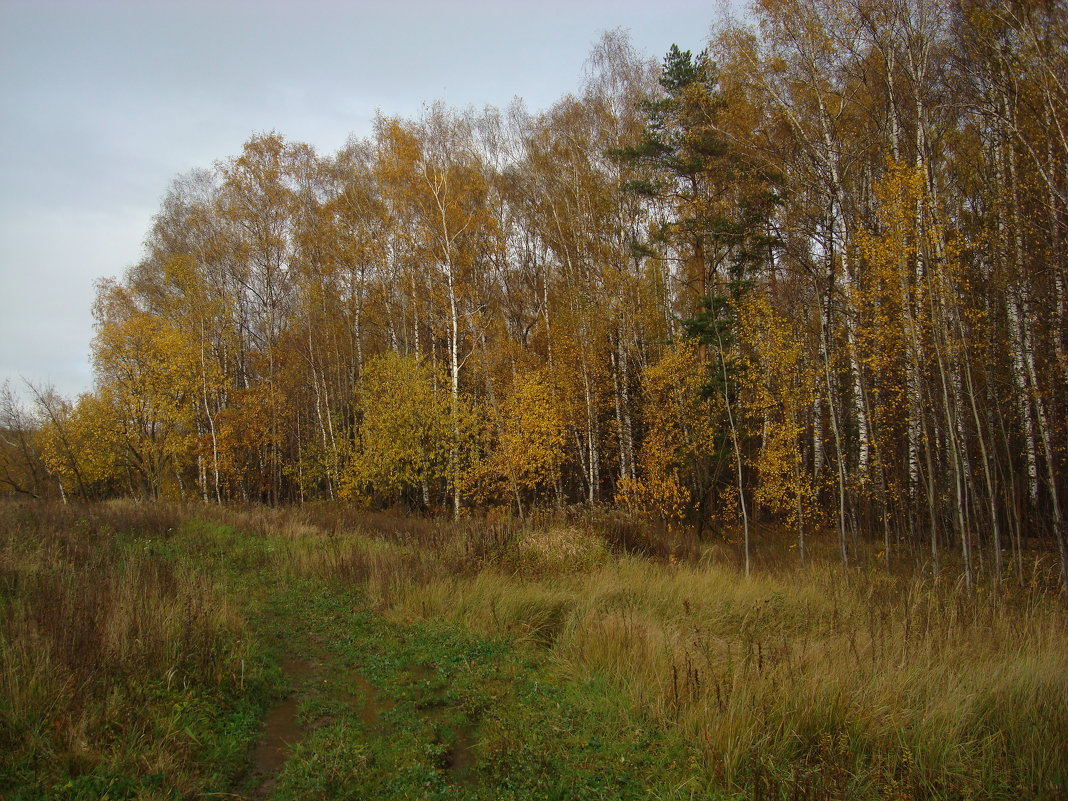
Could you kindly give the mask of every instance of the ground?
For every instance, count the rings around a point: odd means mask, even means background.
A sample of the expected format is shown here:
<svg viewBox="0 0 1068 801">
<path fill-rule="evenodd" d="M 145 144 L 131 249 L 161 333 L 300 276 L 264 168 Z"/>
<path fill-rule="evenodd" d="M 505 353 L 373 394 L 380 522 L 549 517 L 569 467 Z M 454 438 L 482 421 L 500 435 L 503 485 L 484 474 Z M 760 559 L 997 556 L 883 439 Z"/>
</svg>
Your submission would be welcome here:
<svg viewBox="0 0 1068 801">
<path fill-rule="evenodd" d="M 845 572 L 832 556 L 820 559 L 817 539 L 804 567 L 789 550 L 758 542 L 754 574 L 745 577 L 725 540 L 688 552 L 634 555 L 634 538 L 611 533 L 619 521 L 462 522 L 345 512 L 337 507 L 298 510 L 232 509 L 123 503 L 88 505 L 0 504 L 0 801 L 238 799 L 257 801 L 369 799 L 971 799 L 1068 798 L 1068 621 L 1058 591 L 1054 556 L 1035 552 L 1015 583 L 984 584 L 968 595 L 952 580 L 903 563 L 891 574 L 879 558 Z"/>
</svg>

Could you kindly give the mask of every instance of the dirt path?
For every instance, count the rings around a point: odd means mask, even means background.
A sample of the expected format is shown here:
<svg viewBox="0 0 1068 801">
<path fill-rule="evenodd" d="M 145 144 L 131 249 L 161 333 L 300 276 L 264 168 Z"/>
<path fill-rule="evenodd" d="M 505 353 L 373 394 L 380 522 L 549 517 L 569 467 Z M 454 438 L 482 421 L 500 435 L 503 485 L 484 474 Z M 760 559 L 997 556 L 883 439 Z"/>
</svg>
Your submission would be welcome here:
<svg viewBox="0 0 1068 801">
<path fill-rule="evenodd" d="M 365 736 L 386 734 L 388 728 L 381 722 L 381 715 L 395 706 L 391 699 L 383 698 L 371 683 L 356 669 L 338 663 L 330 658 L 319 633 L 312 633 L 298 648 L 283 657 L 280 667 L 291 690 L 287 696 L 267 711 L 260 738 L 251 755 L 249 768 L 242 783 L 248 794 L 242 797 L 250 801 L 266 801 L 274 796 L 284 769 L 295 748 L 320 729 L 333 725 L 339 716 L 351 713 L 361 722 Z M 320 709 L 321 713 L 316 719 L 301 721 L 301 705 L 310 702 L 311 707 Z M 461 769 L 470 763 L 470 744 L 465 744 L 464 752 L 456 759 L 456 768 Z"/>
<path fill-rule="evenodd" d="M 310 582 L 294 582 L 272 597 L 260 621 L 267 639 L 285 644 L 288 655 L 281 664 L 291 693 L 269 710 L 244 780 L 239 783 L 246 801 L 291 801 L 295 799 L 425 799 L 463 801 L 536 798 L 557 799 L 646 798 L 649 792 L 649 777 L 665 769 L 642 732 L 606 715 L 608 686 L 564 682 L 542 663 L 539 652 L 446 625 L 389 621 L 356 594 Z M 660 785 L 662 799 L 682 798 L 685 782 L 672 778 L 672 786 Z"/>
<path fill-rule="evenodd" d="M 261 801 L 270 797 L 277 783 L 277 777 L 293 746 L 303 739 L 304 734 L 298 722 L 297 713 L 303 684 L 309 676 L 314 674 L 316 665 L 313 661 L 291 655 L 283 660 L 281 667 L 289 682 L 295 688 L 286 698 L 267 713 L 261 737 L 253 753 L 249 779 L 257 784 L 250 798 Z"/>
</svg>

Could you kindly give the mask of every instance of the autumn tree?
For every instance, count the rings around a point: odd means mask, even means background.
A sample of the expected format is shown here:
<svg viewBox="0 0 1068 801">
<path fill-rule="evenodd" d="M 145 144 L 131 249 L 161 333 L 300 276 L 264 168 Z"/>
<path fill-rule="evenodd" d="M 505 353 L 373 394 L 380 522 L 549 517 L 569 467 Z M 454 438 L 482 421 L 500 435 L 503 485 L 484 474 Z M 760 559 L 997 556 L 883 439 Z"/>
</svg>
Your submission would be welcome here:
<svg viewBox="0 0 1068 801">
<path fill-rule="evenodd" d="M 183 496 L 195 488 L 186 484 L 186 469 L 193 463 L 199 446 L 195 422 L 201 394 L 201 353 L 195 333 L 181 328 L 174 321 L 142 311 L 126 291 L 116 285 L 104 283 L 100 288 L 96 310 L 98 331 L 93 346 L 98 389 L 96 398 L 109 406 L 123 445 L 125 466 L 138 477 L 143 492 L 147 497 L 160 498 L 170 486 L 175 488 L 175 494 Z"/>
<path fill-rule="evenodd" d="M 93 393 L 83 393 L 73 402 L 68 401 L 49 388 L 34 388 L 32 392 L 42 421 L 38 436 L 43 462 L 57 482 L 60 494 L 66 500 L 70 495 L 92 501 L 122 490 L 133 493 L 135 486 L 123 469 L 122 435 L 114 412 L 105 399 Z"/>
<path fill-rule="evenodd" d="M 440 499 L 454 445 L 449 396 L 438 389 L 440 381 L 433 368 L 413 357 L 387 354 L 370 359 L 366 364 L 357 393 L 357 412 L 359 419 L 352 453 L 343 477 L 342 495 L 369 503 L 404 502 L 413 507 L 429 505 L 431 489 L 435 489 L 434 497 Z"/>
<path fill-rule="evenodd" d="M 566 458 L 566 418 L 556 390 L 547 371 L 541 370 L 518 377 L 512 392 L 500 410 L 498 443 L 493 458 L 494 470 L 511 485 L 520 515 L 523 515 L 523 500 L 557 484 L 560 479 L 560 469 Z"/>
<path fill-rule="evenodd" d="M 694 342 L 682 340 L 665 350 L 659 360 L 644 370 L 642 392 L 642 415 L 647 428 L 638 457 L 638 475 L 619 482 L 616 498 L 617 502 L 630 508 L 651 513 L 666 521 L 681 521 L 690 516 L 695 504 L 703 516 L 710 513 L 709 496 L 725 469 L 722 432 L 716 428 L 718 398 L 707 393 L 707 378 Z"/>
<path fill-rule="evenodd" d="M 899 552 L 927 552 L 935 576 L 959 570 L 963 588 L 1024 575 L 1025 544 L 1058 550 L 1068 576 L 1064 517 L 1068 351 L 1065 272 L 1067 27 L 1062 3 L 975 0 L 949 5 L 928 0 L 760 0 L 747 20 L 723 21 L 698 55 L 672 48 L 660 66 L 641 56 L 618 30 L 595 43 L 578 90 L 540 113 L 522 107 L 459 111 L 435 103 L 414 119 L 378 115 L 368 138 L 352 137 L 336 155 L 272 134 L 253 136 L 238 155 L 176 179 L 153 222 L 143 259 L 100 295 L 93 394 L 71 403 L 50 394 L 37 407 L 38 439 L 21 439 L 22 422 L 3 424 L 8 485 L 32 486 L 33 441 L 62 492 L 86 497 L 119 492 L 281 503 L 347 497 L 374 504 L 452 509 L 615 502 L 638 512 L 700 527 L 735 514 L 740 530 L 789 531 L 802 551 L 832 526 L 845 566 L 874 542 L 888 567 Z M 96 465 L 84 449 L 93 436 L 108 444 Z"/>
<path fill-rule="evenodd" d="M 40 448 L 37 439 L 38 423 L 33 414 L 20 399 L 7 380 L 0 387 L 0 487 L 4 487 L 6 492 L 39 497 L 45 492 L 46 470 L 41 460 Z"/>
</svg>

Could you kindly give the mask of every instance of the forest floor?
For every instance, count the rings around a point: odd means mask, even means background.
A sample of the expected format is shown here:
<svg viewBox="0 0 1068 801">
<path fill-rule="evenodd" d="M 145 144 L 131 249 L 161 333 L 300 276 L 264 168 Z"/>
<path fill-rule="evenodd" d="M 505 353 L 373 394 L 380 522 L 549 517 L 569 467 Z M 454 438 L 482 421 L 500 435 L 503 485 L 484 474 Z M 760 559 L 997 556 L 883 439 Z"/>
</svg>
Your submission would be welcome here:
<svg viewBox="0 0 1068 801">
<path fill-rule="evenodd" d="M 831 566 L 746 578 L 707 554 L 693 562 L 621 555 L 579 528 L 512 529 L 368 516 L 361 525 L 304 514 L 112 506 L 71 508 L 9 505 L 0 510 L 0 800 L 51 799 L 300 799 L 1065 798 L 1068 760 L 1068 631 L 1062 604 L 1040 584 L 1036 561 L 1031 584 L 993 604 L 911 578 L 845 578 Z"/>
</svg>

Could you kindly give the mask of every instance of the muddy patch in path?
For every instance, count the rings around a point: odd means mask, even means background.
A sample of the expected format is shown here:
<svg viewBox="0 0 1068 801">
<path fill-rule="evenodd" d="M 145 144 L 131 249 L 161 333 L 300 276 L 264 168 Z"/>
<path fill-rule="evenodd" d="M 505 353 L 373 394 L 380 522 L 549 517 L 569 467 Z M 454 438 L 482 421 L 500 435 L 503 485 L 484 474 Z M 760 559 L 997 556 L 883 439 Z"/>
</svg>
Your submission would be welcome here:
<svg viewBox="0 0 1068 801">
<path fill-rule="evenodd" d="M 368 729 L 372 729 L 378 724 L 380 714 L 392 708 L 394 703 L 386 699 L 381 699 L 376 692 L 372 684 L 359 672 L 353 671 L 351 679 L 357 691 L 356 706 L 361 723 Z"/>
<path fill-rule="evenodd" d="M 302 739 L 303 735 L 297 721 L 298 696 L 295 691 L 268 712 L 261 737 L 253 753 L 249 784 L 254 784 L 253 799 L 266 799 L 274 789 L 278 775 L 289 754 L 291 747 Z M 281 667 L 292 685 L 313 671 L 315 665 L 308 660 L 290 656 L 283 660 Z"/>
<path fill-rule="evenodd" d="M 475 760 L 475 742 L 473 730 L 468 726 L 462 726 L 455 731 L 455 738 L 444 759 L 444 769 L 450 783 L 455 784 L 465 784 L 472 779 Z"/>
</svg>

